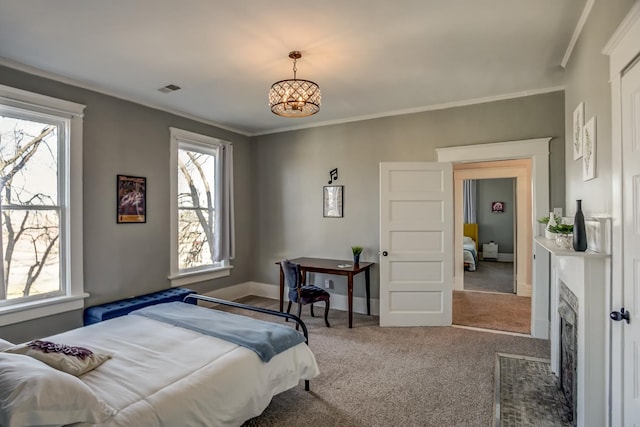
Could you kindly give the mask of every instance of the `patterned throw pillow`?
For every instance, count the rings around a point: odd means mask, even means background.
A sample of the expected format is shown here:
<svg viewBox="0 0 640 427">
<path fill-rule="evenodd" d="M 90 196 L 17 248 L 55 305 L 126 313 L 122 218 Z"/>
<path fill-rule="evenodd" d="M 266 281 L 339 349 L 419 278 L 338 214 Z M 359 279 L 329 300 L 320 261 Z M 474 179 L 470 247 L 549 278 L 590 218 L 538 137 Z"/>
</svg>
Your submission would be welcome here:
<svg viewBox="0 0 640 427">
<path fill-rule="evenodd" d="M 19 345 L 5 350 L 7 353 L 22 354 L 29 356 L 41 361 L 54 368 L 75 376 L 80 376 L 96 368 L 107 360 L 111 358 L 109 354 L 95 353 L 88 349 L 82 347 L 72 346 L 39 340 L 35 340 L 26 344 Z"/>
</svg>

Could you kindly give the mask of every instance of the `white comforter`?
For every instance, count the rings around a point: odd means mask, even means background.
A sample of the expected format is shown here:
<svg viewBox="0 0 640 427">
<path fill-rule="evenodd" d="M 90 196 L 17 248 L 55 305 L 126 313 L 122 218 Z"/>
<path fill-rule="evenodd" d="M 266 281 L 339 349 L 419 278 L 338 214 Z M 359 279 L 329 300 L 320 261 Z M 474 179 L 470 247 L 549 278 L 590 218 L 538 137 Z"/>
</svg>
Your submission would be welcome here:
<svg viewBox="0 0 640 427">
<path fill-rule="evenodd" d="M 248 419 L 258 415 L 268 406 L 273 395 L 298 385 L 301 379 L 311 379 L 320 373 L 311 350 L 303 343 L 276 356 L 266 364 L 252 351 L 216 338 L 139 316 L 124 316 L 50 337 L 51 341 L 87 347 L 94 351 L 112 354 L 112 358 L 96 369 L 80 377 L 101 399 L 120 412 L 103 426 L 236 426 Z"/>
</svg>

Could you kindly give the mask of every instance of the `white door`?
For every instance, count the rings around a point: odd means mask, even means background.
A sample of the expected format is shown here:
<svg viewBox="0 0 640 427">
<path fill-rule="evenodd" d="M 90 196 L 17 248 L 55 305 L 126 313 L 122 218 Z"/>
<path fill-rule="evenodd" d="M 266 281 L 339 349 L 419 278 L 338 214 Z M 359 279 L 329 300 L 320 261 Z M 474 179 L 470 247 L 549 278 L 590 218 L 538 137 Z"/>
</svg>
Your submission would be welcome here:
<svg viewBox="0 0 640 427">
<path fill-rule="evenodd" d="M 380 163 L 380 326 L 425 326 L 452 325 L 453 258 L 453 182 L 452 167 L 450 163 Z"/>
<path fill-rule="evenodd" d="M 624 248 L 623 265 L 623 283 L 625 308 L 630 314 L 630 323 L 623 326 L 623 366 L 624 426 L 640 426 L 640 64 L 636 63 L 621 79 L 622 109 L 623 210 L 623 244 Z"/>
</svg>

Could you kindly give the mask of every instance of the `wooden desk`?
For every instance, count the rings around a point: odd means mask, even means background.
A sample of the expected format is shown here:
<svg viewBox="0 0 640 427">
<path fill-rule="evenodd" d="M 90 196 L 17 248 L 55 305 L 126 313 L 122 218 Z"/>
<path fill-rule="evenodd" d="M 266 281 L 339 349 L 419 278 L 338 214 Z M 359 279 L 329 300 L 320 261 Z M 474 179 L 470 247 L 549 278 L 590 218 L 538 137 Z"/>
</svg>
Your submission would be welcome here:
<svg viewBox="0 0 640 427">
<path fill-rule="evenodd" d="M 349 328 L 352 328 L 353 300 L 353 277 L 357 274 L 364 271 L 365 275 L 367 314 L 370 315 L 370 269 L 373 263 L 369 262 L 362 262 L 354 265 L 352 261 L 302 257 L 289 260 L 292 262 L 300 265 L 303 283 L 306 283 L 308 272 L 347 276 L 348 292 L 348 306 Z M 284 274 L 282 268 L 280 268 L 280 311 L 283 312 L 284 302 Z M 341 268 L 337 265 L 344 265 L 345 263 L 351 266 L 349 267 Z M 280 261 L 275 263 L 280 265 Z"/>
</svg>

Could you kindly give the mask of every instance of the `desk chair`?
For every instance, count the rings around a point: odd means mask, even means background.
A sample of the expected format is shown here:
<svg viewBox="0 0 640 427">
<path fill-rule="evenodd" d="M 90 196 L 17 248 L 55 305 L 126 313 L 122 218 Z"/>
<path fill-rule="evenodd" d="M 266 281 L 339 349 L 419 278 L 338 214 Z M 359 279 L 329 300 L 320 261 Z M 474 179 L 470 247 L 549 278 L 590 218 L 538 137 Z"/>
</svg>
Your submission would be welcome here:
<svg viewBox="0 0 640 427">
<path fill-rule="evenodd" d="M 325 305 L 325 311 L 324 318 L 326 326 L 330 327 L 328 320 L 328 314 L 330 306 L 330 294 L 322 288 L 311 285 L 307 285 L 303 286 L 300 265 L 285 259 L 280 264 L 284 274 L 285 282 L 288 288 L 289 304 L 288 302 L 287 313 L 289 314 L 292 304 L 297 302 L 298 306 L 297 317 L 301 316 L 302 305 L 311 304 L 310 308 L 311 316 L 314 317 L 314 313 L 313 304 L 319 301 L 324 301 Z"/>
</svg>

